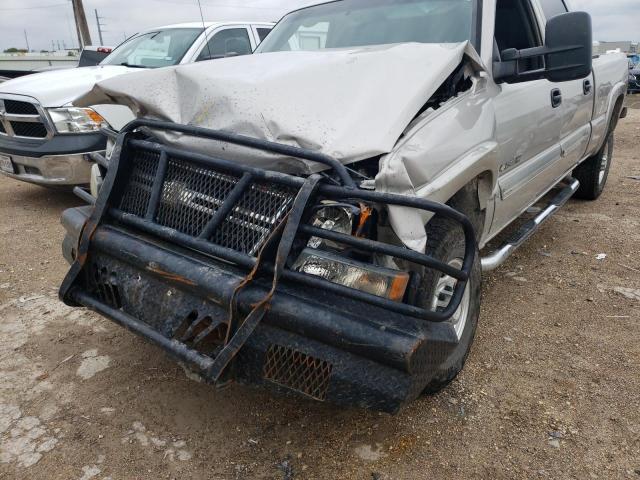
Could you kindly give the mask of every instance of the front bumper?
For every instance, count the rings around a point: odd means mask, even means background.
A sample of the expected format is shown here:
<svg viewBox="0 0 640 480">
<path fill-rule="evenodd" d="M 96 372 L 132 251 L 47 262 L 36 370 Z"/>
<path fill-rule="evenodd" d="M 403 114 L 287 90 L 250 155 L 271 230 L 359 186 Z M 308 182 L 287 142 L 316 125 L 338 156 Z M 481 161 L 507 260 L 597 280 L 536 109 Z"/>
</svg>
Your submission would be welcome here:
<svg viewBox="0 0 640 480">
<path fill-rule="evenodd" d="M 407 403 L 418 397 L 436 371 L 457 345 L 457 337 L 451 324 L 427 322 L 408 317 L 391 315 L 384 309 L 324 292 L 283 283 L 272 301 L 269 312 L 239 353 L 233 367 L 233 378 L 241 383 L 267 387 L 283 394 L 297 394 L 316 400 L 394 413 Z M 187 364 L 206 381 L 212 381 L 208 374 L 214 352 L 208 337 L 197 343 L 184 332 L 194 321 L 205 318 L 213 322 L 227 321 L 233 289 L 245 275 L 234 267 L 174 250 L 172 246 L 148 239 L 143 241 L 136 235 L 115 227 L 99 227 L 93 236 L 91 257 L 86 265 L 84 287 L 72 287 L 67 299 L 94 310 L 160 346 L 175 358 Z M 237 300 L 237 311 L 246 315 L 270 288 L 267 283 L 257 283 L 244 291 Z"/>
<path fill-rule="evenodd" d="M 45 186 L 65 186 L 86 185 L 90 183 L 92 161 L 89 157 L 90 153 L 103 152 L 106 147 L 106 138 L 101 133 L 56 135 L 46 140 L 29 140 L 0 136 L 0 154 L 10 157 L 13 164 L 13 172 L 2 171 L 6 176 L 27 182 Z"/>
<path fill-rule="evenodd" d="M 88 154 L 65 154 L 63 155 L 54 155 L 38 157 L 31 157 L 16 155 L 10 155 L 14 168 L 14 173 L 1 171 L 5 176 L 30 183 L 46 186 L 65 186 L 86 185 L 90 182 L 92 162 Z"/>
</svg>

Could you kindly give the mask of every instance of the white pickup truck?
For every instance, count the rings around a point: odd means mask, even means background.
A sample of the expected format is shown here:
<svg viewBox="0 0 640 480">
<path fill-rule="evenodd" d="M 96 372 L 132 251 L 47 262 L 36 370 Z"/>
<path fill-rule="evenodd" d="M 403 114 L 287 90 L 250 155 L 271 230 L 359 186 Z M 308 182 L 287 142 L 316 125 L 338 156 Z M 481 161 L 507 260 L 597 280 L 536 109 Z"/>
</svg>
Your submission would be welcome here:
<svg viewBox="0 0 640 480">
<path fill-rule="evenodd" d="M 73 265 L 61 288 L 61 298 L 70 305 L 87 306 L 159 345 L 211 383 L 235 380 L 319 400 L 394 412 L 423 392 L 436 392 L 449 384 L 464 367 L 480 317 L 482 272 L 497 267 L 573 196 L 592 201 L 603 192 L 613 156 L 614 132 L 623 111 L 628 72 L 626 57 L 614 53 L 593 59 L 591 17 L 583 12 L 569 12 L 563 0 L 341 0 L 295 11 L 282 20 L 252 56 L 221 60 L 213 70 L 196 64 L 101 82 L 77 104 L 85 105 L 113 100 L 132 108 L 138 118 L 119 133 L 95 207 L 65 212 L 64 222 L 69 232 L 65 249 Z M 540 200 L 545 202 L 534 218 L 524 218 L 500 248 L 487 252 L 486 245 Z"/>
<path fill-rule="evenodd" d="M 118 129 L 134 118 L 128 108 L 108 105 L 94 105 L 84 108 L 74 108 L 70 102 L 93 87 L 95 83 L 105 79 L 128 74 L 144 69 L 151 69 L 226 57 L 250 54 L 274 26 L 270 23 L 238 22 L 181 24 L 156 28 L 136 34 L 122 44 L 97 66 L 44 72 L 7 81 L 0 84 L 0 172 L 12 178 L 45 186 L 69 186 L 89 184 L 91 164 L 90 153 L 104 151 L 106 140 L 99 130 L 103 125 Z"/>
</svg>

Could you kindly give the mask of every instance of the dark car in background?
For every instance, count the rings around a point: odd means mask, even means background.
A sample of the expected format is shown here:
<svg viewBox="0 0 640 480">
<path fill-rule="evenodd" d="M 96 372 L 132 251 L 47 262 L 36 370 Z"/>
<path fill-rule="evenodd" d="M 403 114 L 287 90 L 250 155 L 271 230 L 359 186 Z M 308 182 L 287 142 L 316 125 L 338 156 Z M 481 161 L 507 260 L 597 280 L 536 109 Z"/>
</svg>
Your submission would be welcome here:
<svg viewBox="0 0 640 480">
<path fill-rule="evenodd" d="M 640 68 L 637 67 L 630 70 L 629 72 L 628 89 L 628 93 L 632 94 L 633 93 L 640 93 Z"/>
<path fill-rule="evenodd" d="M 89 46 L 84 48 L 82 52 L 78 63 L 78 67 L 95 66 L 99 64 L 113 51 L 113 47 L 99 46 Z"/>
</svg>

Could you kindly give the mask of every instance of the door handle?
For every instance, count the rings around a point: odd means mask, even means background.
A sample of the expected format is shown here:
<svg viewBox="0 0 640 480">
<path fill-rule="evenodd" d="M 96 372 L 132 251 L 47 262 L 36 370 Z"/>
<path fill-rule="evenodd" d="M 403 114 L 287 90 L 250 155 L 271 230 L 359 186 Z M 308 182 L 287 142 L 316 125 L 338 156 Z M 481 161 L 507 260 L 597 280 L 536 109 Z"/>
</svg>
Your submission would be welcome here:
<svg viewBox="0 0 640 480">
<path fill-rule="evenodd" d="M 585 95 L 589 95 L 591 93 L 592 89 L 592 84 L 591 80 L 587 79 L 583 81 L 583 90 Z"/>
<path fill-rule="evenodd" d="M 561 90 L 556 88 L 551 91 L 551 103 L 553 108 L 558 108 L 562 103 L 562 94 Z"/>
</svg>

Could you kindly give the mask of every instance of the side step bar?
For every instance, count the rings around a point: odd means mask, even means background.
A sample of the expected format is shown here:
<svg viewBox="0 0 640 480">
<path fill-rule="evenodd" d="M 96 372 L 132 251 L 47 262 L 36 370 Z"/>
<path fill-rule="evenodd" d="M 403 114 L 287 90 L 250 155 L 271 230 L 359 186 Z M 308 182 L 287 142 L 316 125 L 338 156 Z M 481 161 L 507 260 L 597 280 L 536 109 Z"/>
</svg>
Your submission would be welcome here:
<svg viewBox="0 0 640 480">
<path fill-rule="evenodd" d="M 529 239 L 540 227 L 543 224 L 566 204 L 570 198 L 574 195 L 580 186 L 580 182 L 572 178 L 568 178 L 568 185 L 555 196 L 551 201 L 548 207 L 534 218 L 525 224 L 497 250 L 486 257 L 482 258 L 482 268 L 483 272 L 493 271 L 499 267 L 510 257 L 512 253 Z"/>
</svg>

